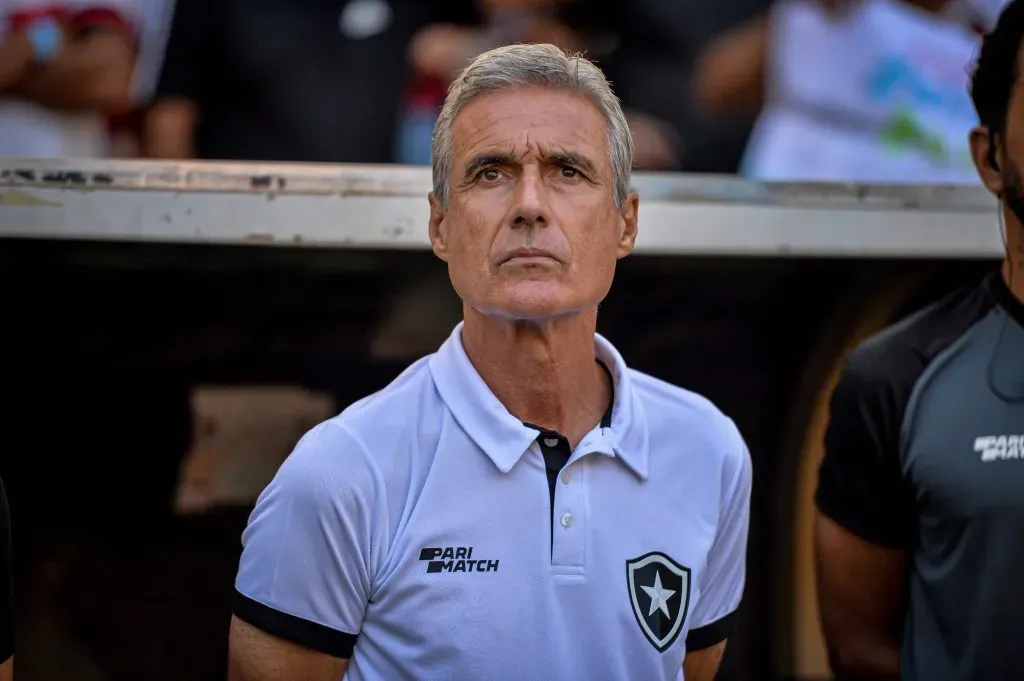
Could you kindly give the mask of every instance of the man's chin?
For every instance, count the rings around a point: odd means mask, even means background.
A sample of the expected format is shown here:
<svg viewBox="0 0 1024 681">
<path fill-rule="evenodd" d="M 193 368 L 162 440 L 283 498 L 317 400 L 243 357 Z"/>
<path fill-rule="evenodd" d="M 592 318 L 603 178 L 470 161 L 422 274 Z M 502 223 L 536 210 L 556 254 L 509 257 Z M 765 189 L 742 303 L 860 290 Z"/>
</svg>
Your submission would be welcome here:
<svg viewBox="0 0 1024 681">
<path fill-rule="evenodd" d="M 511 296 L 498 300 L 490 301 L 490 304 L 482 305 L 476 308 L 488 316 L 520 321 L 537 321 L 571 315 L 579 312 L 585 306 L 581 306 L 578 301 L 570 300 L 563 296 Z"/>
<path fill-rule="evenodd" d="M 510 320 L 537 321 L 574 315 L 597 306 L 606 291 L 600 292 L 582 291 L 558 281 L 529 280 L 492 285 L 481 291 L 484 296 L 465 295 L 473 291 L 461 291 L 460 296 L 467 307 L 485 316 Z"/>
</svg>

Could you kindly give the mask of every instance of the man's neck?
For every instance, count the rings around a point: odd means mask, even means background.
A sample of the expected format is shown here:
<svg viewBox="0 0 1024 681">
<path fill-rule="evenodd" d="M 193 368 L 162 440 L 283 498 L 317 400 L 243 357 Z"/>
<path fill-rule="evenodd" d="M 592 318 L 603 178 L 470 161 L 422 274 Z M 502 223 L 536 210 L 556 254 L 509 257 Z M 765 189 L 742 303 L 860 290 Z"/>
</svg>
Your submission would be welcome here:
<svg viewBox="0 0 1024 681">
<path fill-rule="evenodd" d="M 1013 296 L 1024 303 L 1024 228 L 1012 210 L 1003 210 L 1004 215 L 1006 250 L 1006 256 L 1004 260 L 1002 270 L 1003 278 Z"/>
<path fill-rule="evenodd" d="M 461 340 L 467 355 L 481 377 L 510 413 L 522 421 L 560 432 L 568 438 L 573 447 L 599 422 L 611 399 L 612 389 L 607 374 L 596 362 L 595 351 L 596 309 L 543 322 L 519 322 L 487 316 L 466 306 Z"/>
</svg>

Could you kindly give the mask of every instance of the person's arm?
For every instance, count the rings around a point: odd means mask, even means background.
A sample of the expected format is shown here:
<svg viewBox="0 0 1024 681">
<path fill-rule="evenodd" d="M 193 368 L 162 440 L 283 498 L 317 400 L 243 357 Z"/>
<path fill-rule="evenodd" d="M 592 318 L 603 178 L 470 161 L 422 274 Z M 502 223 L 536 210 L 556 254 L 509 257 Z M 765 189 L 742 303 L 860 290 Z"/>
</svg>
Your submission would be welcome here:
<svg viewBox="0 0 1024 681">
<path fill-rule="evenodd" d="M 390 534 L 383 477 L 355 438 L 342 426 L 330 421 L 312 430 L 299 443 L 258 500 L 242 539 L 244 547 L 236 582 L 234 613 L 229 640 L 229 681 L 337 681 L 353 651 L 378 569 L 385 557 Z"/>
<path fill-rule="evenodd" d="M 724 640 L 708 648 L 689 652 L 684 659 L 684 678 L 688 681 L 712 681 L 716 678 L 726 646 L 727 642 Z"/>
<path fill-rule="evenodd" d="M 135 43 L 129 18 L 114 3 L 82 7 L 60 23 L 62 30 L 59 48 L 52 60 L 40 64 L 30 52 L 30 61 L 14 84 L 7 89 L 9 94 L 51 108 L 69 110 L 94 110 L 113 112 L 125 110 L 129 104 L 129 90 L 135 54 Z M 25 31 L 38 16 L 34 14 L 16 15 L 12 15 L 13 40 L 25 42 Z"/>
<path fill-rule="evenodd" d="M 2 481 L 0 481 L 0 681 L 11 681 L 13 673 L 14 638 L 13 633 L 13 586 L 12 571 L 10 518 L 7 500 Z"/>
<path fill-rule="evenodd" d="M 706 111 L 715 114 L 745 115 L 758 112 L 763 103 L 770 36 L 770 26 L 768 14 L 754 18 L 726 32 L 711 43 L 698 61 L 695 73 L 695 90 L 697 99 Z"/>
<path fill-rule="evenodd" d="M 348 662 L 270 635 L 234 616 L 231 621 L 229 644 L 230 651 L 228 681 L 337 681 L 342 678 L 348 666 Z"/>
<path fill-rule="evenodd" d="M 878 357 L 855 354 L 847 365 L 833 393 L 823 459 L 816 494 L 815 555 L 820 614 L 831 667 L 838 678 L 898 679 L 900 668 L 901 627 L 904 615 L 907 572 L 907 552 L 913 529 L 913 496 L 902 476 L 899 464 L 899 439 L 902 402 Z"/>
<path fill-rule="evenodd" d="M 735 616 L 744 590 L 752 472 L 751 460 L 746 446 L 736 427 L 729 420 L 726 435 L 727 457 L 723 468 L 722 497 L 717 534 L 707 559 L 705 584 L 701 586 L 700 596 L 693 609 L 691 626 L 686 639 L 687 654 L 684 659 L 684 675 L 687 681 L 713 681 L 718 671 L 728 638 L 735 624 Z"/>
<path fill-rule="evenodd" d="M 897 629 L 903 603 L 907 559 L 905 551 L 888 549 L 860 538 L 818 511 L 815 521 L 816 561 L 821 619 L 829 653 L 830 665 L 839 680 L 846 677 L 898 680 L 900 667 L 900 641 Z"/>
<path fill-rule="evenodd" d="M 177 0 L 153 102 L 143 122 L 142 155 L 154 158 L 185 159 L 196 157 L 195 138 L 202 111 L 203 102 L 208 101 L 208 94 L 222 62 L 220 51 L 224 38 L 221 23 L 220 0 Z"/>
<path fill-rule="evenodd" d="M 0 43 L 0 96 L 7 93 L 20 81 L 32 62 L 32 47 L 22 32 L 17 32 Z"/>
</svg>

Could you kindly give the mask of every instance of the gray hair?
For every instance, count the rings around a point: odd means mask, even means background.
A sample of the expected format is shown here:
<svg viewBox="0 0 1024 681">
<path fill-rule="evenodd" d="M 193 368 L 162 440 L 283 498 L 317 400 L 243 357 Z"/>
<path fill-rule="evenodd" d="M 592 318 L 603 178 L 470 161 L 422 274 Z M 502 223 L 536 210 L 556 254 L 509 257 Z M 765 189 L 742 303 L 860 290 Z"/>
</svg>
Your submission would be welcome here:
<svg viewBox="0 0 1024 681">
<path fill-rule="evenodd" d="M 479 55 L 458 75 L 450 87 L 435 127 L 432 146 L 433 191 L 443 207 L 448 205 L 449 179 L 453 163 L 453 128 L 456 117 L 470 100 L 484 93 L 526 86 L 535 86 L 582 94 L 590 99 L 599 109 L 607 124 L 607 145 L 614 185 L 614 201 L 621 208 L 629 192 L 633 157 L 633 143 L 630 131 L 619 101 L 601 70 L 590 61 L 578 55 L 570 55 L 552 44 L 517 44 L 498 48 Z"/>
</svg>

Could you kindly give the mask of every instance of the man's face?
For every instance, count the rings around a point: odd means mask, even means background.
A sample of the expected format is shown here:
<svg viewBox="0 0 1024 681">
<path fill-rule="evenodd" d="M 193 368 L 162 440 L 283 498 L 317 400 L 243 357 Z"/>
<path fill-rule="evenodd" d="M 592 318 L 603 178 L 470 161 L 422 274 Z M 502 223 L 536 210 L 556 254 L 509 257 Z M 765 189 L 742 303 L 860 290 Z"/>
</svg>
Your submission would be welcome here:
<svg viewBox="0 0 1024 681">
<path fill-rule="evenodd" d="M 612 174 L 607 147 L 607 126 L 598 108 L 582 95 L 537 88 L 521 88 L 484 94 L 470 101 L 457 116 L 453 129 L 454 158 L 449 180 L 449 205 L 446 211 L 431 195 L 431 240 L 435 253 L 447 263 L 454 288 L 466 304 L 482 313 L 516 319 L 543 319 L 595 307 L 610 289 L 617 260 L 631 252 L 636 234 L 637 198 L 632 194 L 621 209 L 615 206 Z"/>
<path fill-rule="evenodd" d="M 1019 222 L 1024 226 L 1024 179 L 1020 170 L 1024 165 L 1024 88 L 1019 77 L 1012 87 L 1002 131 L 991 136 L 982 126 L 971 132 L 971 147 L 976 167 L 985 186 L 1001 200 Z M 1018 56 L 1018 73 L 1024 65 L 1024 49 Z M 990 152 L 995 159 L 995 166 L 990 157 Z"/>
<path fill-rule="evenodd" d="M 1002 198 L 1024 226 L 1024 186 L 1022 188 L 1021 167 L 1024 162 L 1024 98 L 1019 77 L 1011 91 L 1003 133 L 1001 148 L 996 155 L 1001 157 L 999 166 Z M 1018 57 L 1018 73 L 1023 65 L 1024 51 Z"/>
</svg>

